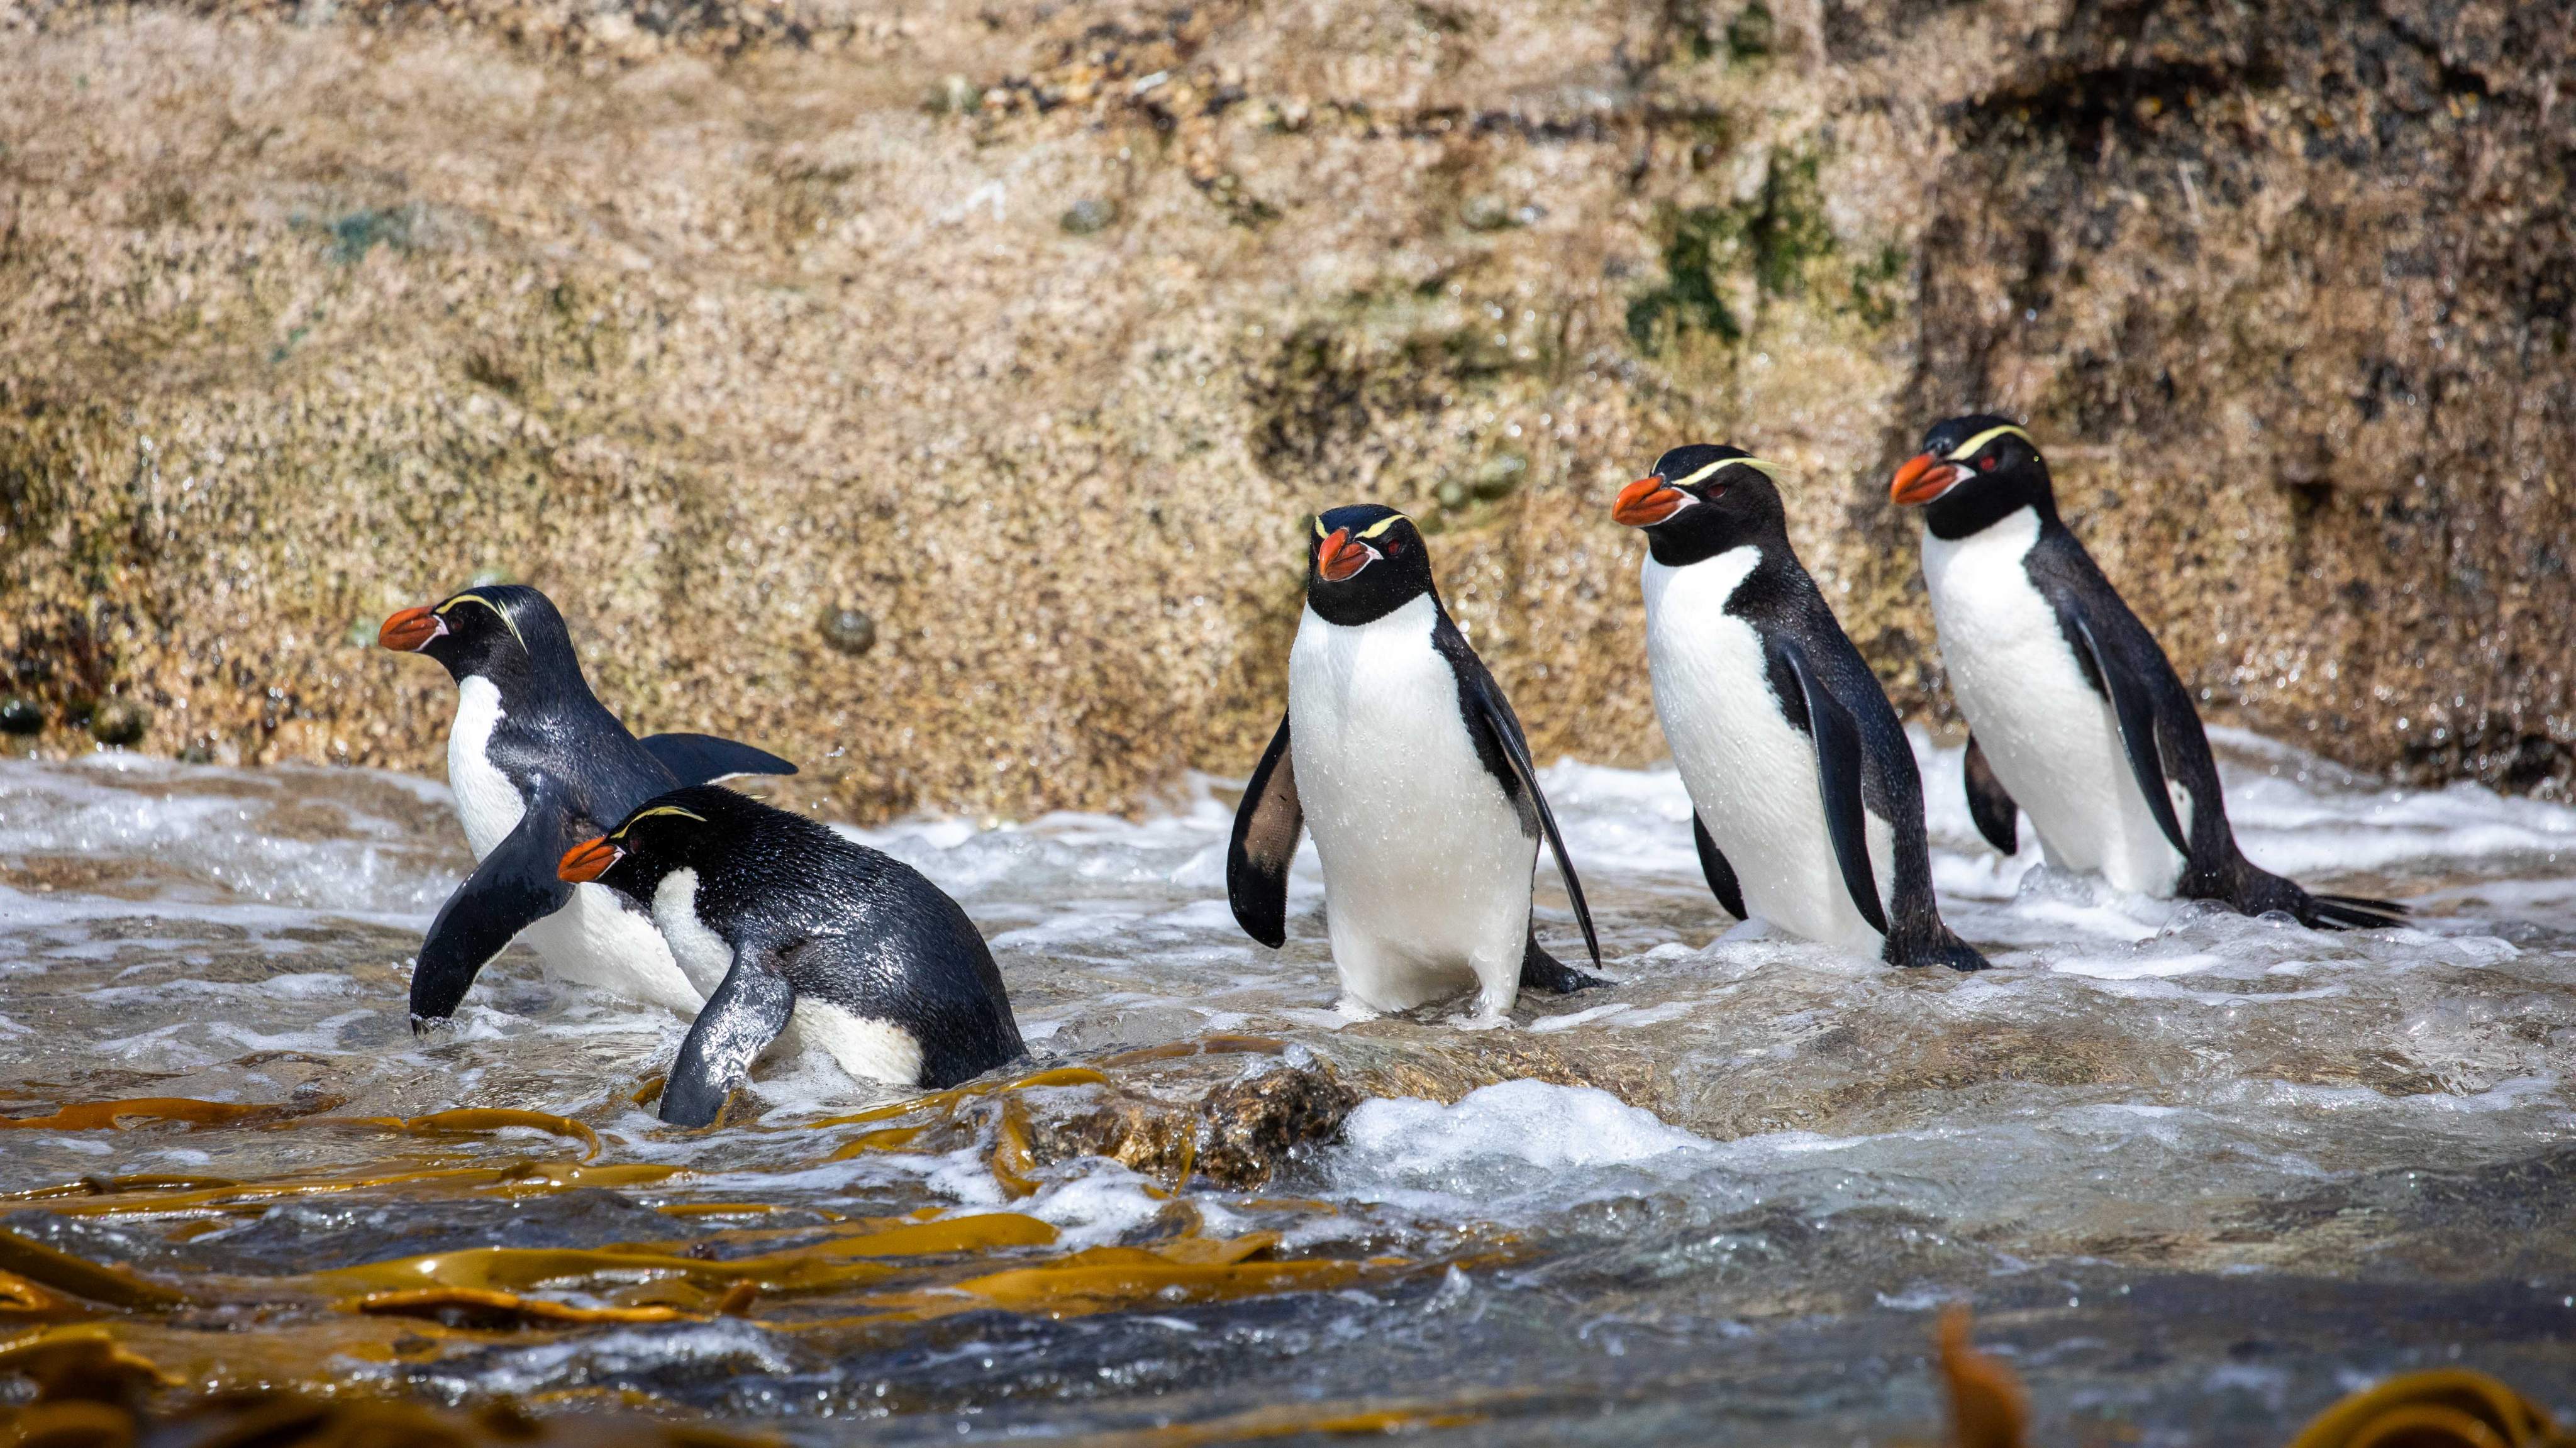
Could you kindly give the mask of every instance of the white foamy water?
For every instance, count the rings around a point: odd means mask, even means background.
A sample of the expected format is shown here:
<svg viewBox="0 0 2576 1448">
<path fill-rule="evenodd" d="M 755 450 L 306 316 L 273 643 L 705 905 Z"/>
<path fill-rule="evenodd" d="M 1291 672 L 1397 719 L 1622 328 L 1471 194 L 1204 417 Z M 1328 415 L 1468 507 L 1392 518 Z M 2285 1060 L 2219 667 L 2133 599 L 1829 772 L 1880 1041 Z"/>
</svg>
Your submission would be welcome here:
<svg viewBox="0 0 2576 1448">
<path fill-rule="evenodd" d="M 1944 913 L 1996 966 L 1977 976 L 1896 971 L 1726 919 L 1701 883 L 1677 776 L 1558 762 L 1544 776 L 1601 925 L 1609 989 L 1524 1000 L 1498 1031 L 1455 1030 L 1464 1001 L 1358 1025 L 1337 1016 L 1312 846 L 1293 868 L 1287 949 L 1245 940 L 1223 903 L 1231 793 L 1202 776 L 1176 806 L 1140 820 L 1068 813 L 989 829 L 944 819 L 849 831 L 952 890 L 988 934 L 1041 1067 L 1226 1032 L 1272 1036 L 1372 1093 L 1332 1143 L 1302 1153 L 1272 1190 L 1315 1205 L 1293 1211 L 1201 1186 L 1190 1194 L 1210 1227 L 1279 1225 L 1290 1251 L 1461 1261 L 1419 1300 L 1387 1288 L 1035 1337 L 995 1358 L 922 1359 L 938 1404 L 1012 1403 L 964 1434 L 1118 1423 L 1118 1392 L 1210 1392 L 1188 1361 L 1089 1387 L 1094 1360 L 1163 1362 L 1168 1340 L 1207 1338 L 1367 1399 L 1394 1351 L 1421 1384 L 1468 1383 L 1499 1352 L 1584 1404 L 1715 1394 L 1739 1342 L 1770 1352 L 1893 1351 L 1946 1296 L 2000 1294 L 2072 1339 L 2146 1321 L 2173 1342 L 2198 1341 L 2197 1308 L 2131 1306 L 2104 1284 L 2186 1280 L 2214 1304 L 2245 1274 L 2351 1290 L 2553 1294 L 2568 1271 L 2569 1062 L 2576 1030 L 2576 810 L 2477 789 L 2392 790 L 2254 736 L 2218 730 L 2234 821 L 2253 860 L 2316 887 L 2412 900 L 2410 929 L 2339 935 L 2126 894 L 1986 849 L 1966 816 L 1958 751 L 1919 739 Z M 580 1113 L 616 1160 L 691 1168 L 649 1201 L 746 1200 L 838 1213 L 1013 1208 L 1060 1227 L 1068 1249 L 1135 1239 L 1168 1211 L 1154 1182 L 1099 1158 L 1044 1168 L 1035 1197 L 1012 1201 L 982 1145 L 818 1161 L 797 1123 L 892 1099 L 815 1058 L 765 1061 L 752 1094 L 758 1130 L 675 1133 L 625 1098 L 675 1053 L 685 1021 L 550 985 L 523 950 L 488 969 L 451 1032 L 416 1040 L 403 1005 L 417 935 L 469 862 L 437 785 L 358 770 L 216 770 L 104 754 L 67 763 L 0 762 L 0 1114 L 80 1100 L 170 1095 L 405 1116 L 462 1105 Z M 731 1324 L 580 1336 L 441 1367 L 436 1392 L 627 1383 L 736 1416 L 795 1414 L 784 1380 L 847 1386 L 853 1360 Z M 362 1157 L 315 1135 L 151 1129 L 0 1136 L 0 1191 L 121 1173 L 258 1178 Z M 276 1252 L 277 1271 L 397 1254 L 414 1219 L 367 1231 L 281 1206 L 191 1243 L 189 1251 Z M 2386 1363 L 2325 1299 L 2300 1321 L 2286 1401 Z M 1569 961 L 1581 945 L 1551 874 L 1540 875 L 1540 936 Z M 2067 1356 L 2066 1394 L 2115 1392 L 2117 1371 Z M 711 1361 L 764 1386 L 690 1387 L 680 1364 Z M 1843 1427 L 1893 1409 L 1825 1398 L 1813 1421 Z M 1039 1111 L 1078 1115 L 1092 1087 L 1031 1092 Z M 2172 1403 L 2183 1376 L 2144 1374 L 2139 1403 Z M 1621 1441 L 1665 1437 L 1648 1414 Z M 616 1193 L 581 1208 L 616 1221 Z"/>
</svg>

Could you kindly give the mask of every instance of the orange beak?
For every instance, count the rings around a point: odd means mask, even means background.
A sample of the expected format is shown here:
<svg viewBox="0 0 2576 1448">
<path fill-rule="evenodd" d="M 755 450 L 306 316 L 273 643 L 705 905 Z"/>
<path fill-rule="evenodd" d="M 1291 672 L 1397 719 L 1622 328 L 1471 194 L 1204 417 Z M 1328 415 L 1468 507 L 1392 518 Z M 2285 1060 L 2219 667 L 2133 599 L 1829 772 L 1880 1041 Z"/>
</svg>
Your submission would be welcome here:
<svg viewBox="0 0 2576 1448">
<path fill-rule="evenodd" d="M 385 649 L 403 652 L 416 652 L 436 638 L 444 635 L 449 631 L 444 621 L 426 605 L 404 609 L 390 616 L 380 628 L 379 645 Z"/>
<path fill-rule="evenodd" d="M 1943 495 L 1967 475 L 1965 467 L 1935 457 L 1928 453 L 1915 456 L 1901 466 L 1894 477 L 1890 492 L 1891 500 L 1898 505 L 1910 506 L 1928 503 Z"/>
<path fill-rule="evenodd" d="M 1669 485 L 1660 474 L 1633 482 L 1622 489 L 1611 510 L 1614 520 L 1623 525 L 1640 528 L 1653 526 L 1669 519 L 1690 501 L 1687 495 Z"/>
<path fill-rule="evenodd" d="M 1363 569 L 1376 555 L 1364 544 L 1352 538 L 1348 529 L 1338 529 L 1319 543 L 1317 550 L 1317 570 L 1326 581 L 1336 583 L 1347 580 Z"/>
<path fill-rule="evenodd" d="M 558 875 L 561 880 L 576 883 L 592 882 L 623 858 L 625 851 L 604 836 L 578 844 L 566 852 L 559 862 Z"/>
</svg>

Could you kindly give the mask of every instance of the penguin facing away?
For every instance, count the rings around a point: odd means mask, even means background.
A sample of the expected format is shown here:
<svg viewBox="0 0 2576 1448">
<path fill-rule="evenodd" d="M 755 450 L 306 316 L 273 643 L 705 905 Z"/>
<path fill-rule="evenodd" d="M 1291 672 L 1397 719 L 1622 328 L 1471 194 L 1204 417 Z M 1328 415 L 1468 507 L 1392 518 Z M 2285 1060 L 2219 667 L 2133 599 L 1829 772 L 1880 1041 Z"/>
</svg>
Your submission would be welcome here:
<svg viewBox="0 0 2576 1448">
<path fill-rule="evenodd" d="M 1563 994 L 1602 982 L 1555 960 L 1535 939 L 1531 879 L 1541 837 L 1552 851 L 1594 967 L 1601 956 L 1581 886 L 1538 782 L 1520 723 L 1500 688 L 1444 609 L 1421 535 L 1409 517 L 1383 506 L 1357 505 L 1321 513 L 1308 552 L 1306 605 L 1291 653 L 1286 714 L 1253 773 L 1234 822 L 1227 860 L 1228 900 L 1246 934 L 1275 949 L 1284 942 L 1288 874 L 1301 830 L 1312 829 L 1325 876 L 1327 925 L 1346 1015 L 1407 1010 L 1474 985 L 1480 1019 L 1498 1019 L 1525 986 Z"/>
<path fill-rule="evenodd" d="M 907 865 L 843 838 L 817 822 L 717 787 L 698 786 L 656 795 L 603 835 L 568 849 L 556 867 L 562 881 L 609 889 L 644 909 L 692 976 L 713 972 L 720 980 L 687 1035 L 660 1099 L 661 1120 L 690 1127 L 711 1124 L 760 1052 L 792 1025 L 809 1042 L 826 1048 L 852 1075 L 902 1087 L 947 1088 L 1025 1054 L 1002 980 L 982 936 L 956 902 Z"/>
<path fill-rule="evenodd" d="M 796 766 L 749 746 L 701 734 L 660 734 L 638 740 L 591 694 L 559 611 L 534 587 L 498 585 L 467 589 L 436 604 L 399 610 L 380 629 L 379 644 L 390 651 L 424 654 L 445 666 L 458 685 L 458 704 L 448 741 L 448 775 L 461 824 L 479 865 L 440 908 L 421 950 L 409 992 L 414 1031 L 451 1016 L 484 965 L 522 932 L 557 978 L 693 1015 L 717 979 L 691 980 L 645 918 L 599 887 L 578 887 L 558 879 L 555 866 L 564 848 L 621 820 L 641 801 L 674 788 L 744 773 L 793 774 Z"/>
<path fill-rule="evenodd" d="M 2058 515 L 2048 467 L 2030 434 L 2004 417 L 1972 414 L 1937 423 L 1891 482 L 1892 502 L 1923 508 L 1922 559 L 1946 674 L 1972 732 L 1965 761 L 1969 803 L 1981 833 L 2006 855 L 2018 847 L 2016 808 L 2029 812 L 2052 866 L 2100 873 L 2115 887 L 2154 895 L 2216 900 L 2250 915 L 2278 909 L 2316 928 L 2373 928 L 2401 924 L 2406 907 L 2379 899 L 2313 894 L 2252 864 L 2237 846 L 2197 706 L 2160 647 Z"/>
<path fill-rule="evenodd" d="M 1617 522 L 1644 530 L 1649 547 L 1642 569 L 1650 676 L 1657 715 L 1694 806 L 1694 834 L 1704 873 L 1720 904 L 1739 918 L 1757 916 L 1802 937 L 1904 966 L 1935 964 L 1976 971 L 1988 963 L 1943 923 L 1934 897 L 1918 770 L 1907 738 L 1883 691 L 1789 545 L 1774 465 L 1727 445 L 1689 445 L 1666 452 L 1648 476 L 1621 490 L 1612 511 Z"/>
</svg>

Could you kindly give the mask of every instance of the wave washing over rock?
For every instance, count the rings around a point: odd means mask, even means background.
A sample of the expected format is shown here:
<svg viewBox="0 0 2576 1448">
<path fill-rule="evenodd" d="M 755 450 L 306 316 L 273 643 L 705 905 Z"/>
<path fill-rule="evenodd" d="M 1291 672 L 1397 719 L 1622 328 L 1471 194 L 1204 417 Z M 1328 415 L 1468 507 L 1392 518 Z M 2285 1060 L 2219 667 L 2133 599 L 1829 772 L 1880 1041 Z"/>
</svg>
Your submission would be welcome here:
<svg viewBox="0 0 2576 1448">
<path fill-rule="evenodd" d="M 1604 929 L 1611 989 L 1522 1002 L 1500 1029 L 1457 1030 L 1464 1001 L 1357 1025 L 1337 1018 L 1311 854 L 1296 870 L 1285 951 L 1243 940 L 1222 903 L 1227 791 L 1201 777 L 1180 807 L 1142 821 L 1064 813 L 1009 826 L 929 819 L 856 832 L 954 890 L 991 938 L 1037 1058 L 998 1083 L 913 1102 L 853 1084 L 820 1059 L 771 1059 L 718 1131 L 665 1129 L 640 1102 L 685 1023 L 554 989 L 523 950 L 496 962 L 446 1035 L 414 1039 L 402 995 L 416 935 L 467 861 L 439 788 L 356 769 L 235 771 L 116 755 L 0 764 L 0 1117 L 0 1260 L 72 1318 L 107 1313 L 81 1292 L 132 1294 L 112 1330 L 183 1382 L 393 1388 L 444 1400 L 576 1405 L 622 1394 L 815 1442 L 1121 1441 L 1174 1422 L 1203 1442 L 1302 1431 L 1408 1428 L 1466 1443 L 1879 1441 L 1927 1432 L 1937 1413 L 1923 1358 L 1932 1308 L 1965 1298 L 2035 1391 L 2042 1441 L 2271 1442 L 2361 1380 L 2452 1360 L 2497 1372 L 2547 1404 L 2576 1403 L 2576 1160 L 2567 1080 L 2576 1030 L 2576 811 L 2463 786 L 2390 790 L 2259 737 L 2218 737 L 2247 852 L 2318 885 L 2414 900 L 2417 929 L 2342 936 L 2119 894 L 1977 844 L 1958 791 L 1959 752 L 1920 741 L 1948 915 L 1997 965 L 1981 976 L 1900 972 L 1725 922 L 1699 882 L 1674 775 L 1560 762 L 1546 776 Z M 66 1275 L 37 1245 L 122 1268 L 111 1284 Z M 1541 934 L 1574 933 L 1543 877 Z"/>
</svg>

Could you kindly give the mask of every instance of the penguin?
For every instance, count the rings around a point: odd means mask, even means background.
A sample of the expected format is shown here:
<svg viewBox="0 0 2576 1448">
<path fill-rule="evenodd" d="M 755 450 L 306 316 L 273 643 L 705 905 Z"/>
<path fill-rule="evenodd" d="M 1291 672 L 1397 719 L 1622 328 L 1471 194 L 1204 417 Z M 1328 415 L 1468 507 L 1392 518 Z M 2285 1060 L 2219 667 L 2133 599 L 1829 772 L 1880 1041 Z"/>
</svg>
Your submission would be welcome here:
<svg viewBox="0 0 2576 1448">
<path fill-rule="evenodd" d="M 424 654 L 445 666 L 458 685 L 458 704 L 448 739 L 448 775 L 459 818 L 478 866 L 439 909 L 420 953 L 409 993 L 414 1033 L 451 1016 L 483 966 L 523 931 L 555 977 L 693 1015 L 720 977 L 691 980 L 643 915 L 623 908 L 606 889 L 578 889 L 556 878 L 556 863 L 565 847 L 625 817 L 639 802 L 672 789 L 740 774 L 795 774 L 795 765 L 747 745 L 683 732 L 637 739 L 591 694 L 561 616 L 545 595 L 530 586 L 494 585 L 467 589 L 432 605 L 402 609 L 382 624 L 378 643 L 390 651 Z"/>
<path fill-rule="evenodd" d="M 1648 476 L 1622 489 L 1611 511 L 1616 522 L 1643 530 L 1649 547 L 1642 568 L 1650 678 L 1656 712 L 1694 807 L 1694 836 L 1705 876 L 1719 902 L 1739 919 L 1756 916 L 1801 937 L 1901 966 L 1940 965 L 1971 972 L 1988 963 L 1944 924 L 1934 899 L 1919 771 L 1893 707 L 1788 542 L 1777 466 L 1729 445 L 1688 445 L 1664 453 Z"/>
<path fill-rule="evenodd" d="M 1971 731 L 1964 768 L 1972 815 L 1987 840 L 2008 856 L 2018 847 L 2017 808 L 2029 812 L 2052 867 L 2098 872 L 2114 887 L 2159 896 L 2215 900 L 2247 914 L 2282 911 L 2316 928 L 2377 928 L 2401 923 L 2406 907 L 2379 899 L 2313 894 L 2248 862 L 2236 843 L 2197 706 L 2162 650 L 2059 516 L 2047 465 L 2030 434 L 2004 417 L 1980 414 L 1940 421 L 1891 481 L 1893 503 L 1923 508 L 1922 561 L 1946 674 Z"/>
<path fill-rule="evenodd" d="M 709 785 L 655 795 L 605 833 L 566 850 L 555 871 L 565 885 L 604 888 L 644 910 L 693 979 L 714 975 L 719 981 L 691 1026 L 659 1099 L 661 1120 L 686 1127 L 712 1124 L 761 1051 L 791 1025 L 855 1076 L 905 1088 L 939 1089 L 959 1084 L 1025 1054 L 1003 981 L 980 933 L 958 905 L 917 871 L 806 818 Z"/>
<path fill-rule="evenodd" d="M 1327 925 L 1346 1015 L 1357 1018 L 1409 1009 L 1474 985 L 1479 1020 L 1499 1020 L 1524 986 L 1564 994 L 1604 982 L 1555 960 L 1537 941 L 1532 920 L 1532 874 L 1541 837 L 1552 851 L 1594 967 L 1601 963 L 1597 938 L 1575 869 L 1538 783 L 1523 731 L 1507 699 L 1442 605 L 1422 536 L 1411 519 L 1388 507 L 1357 504 L 1320 514 L 1307 556 L 1306 604 L 1290 655 L 1287 709 L 1244 790 L 1226 857 L 1229 905 L 1247 935 L 1275 949 L 1284 942 L 1288 873 L 1302 829 L 1312 829 L 1325 877 Z"/>
</svg>

